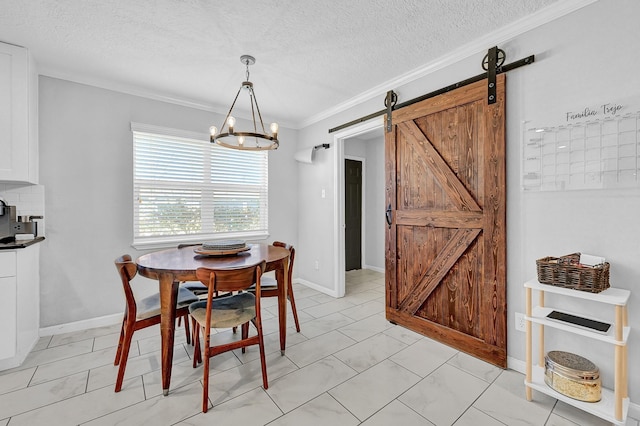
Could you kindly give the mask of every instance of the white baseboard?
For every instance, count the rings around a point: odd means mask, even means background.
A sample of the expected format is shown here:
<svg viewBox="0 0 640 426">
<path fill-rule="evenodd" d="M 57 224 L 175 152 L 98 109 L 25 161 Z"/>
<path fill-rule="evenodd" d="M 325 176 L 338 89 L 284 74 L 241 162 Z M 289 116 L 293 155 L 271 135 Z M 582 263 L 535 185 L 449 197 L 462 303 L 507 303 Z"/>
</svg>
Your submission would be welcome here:
<svg viewBox="0 0 640 426">
<path fill-rule="evenodd" d="M 385 273 L 385 269 L 383 268 L 378 267 L 369 265 L 365 265 L 364 264 L 363 269 L 366 269 L 381 273 Z"/>
<path fill-rule="evenodd" d="M 526 374 L 526 362 L 512 357 L 507 357 L 507 368 L 518 372 L 524 374 Z"/>
<path fill-rule="evenodd" d="M 298 283 L 306 286 L 315 290 L 336 298 L 338 298 L 339 297 L 336 292 L 332 290 L 314 283 L 300 278 L 293 279 L 293 283 Z"/>
<path fill-rule="evenodd" d="M 632 419 L 640 420 L 640 404 L 636 404 L 630 401 L 629 403 L 628 416 L 629 417 L 634 418 Z"/>
<path fill-rule="evenodd" d="M 39 333 L 40 336 L 48 336 L 80 331 L 88 329 L 118 324 L 122 322 L 123 314 L 119 313 L 117 314 L 109 315 L 85 320 L 48 327 L 40 328 Z"/>
</svg>

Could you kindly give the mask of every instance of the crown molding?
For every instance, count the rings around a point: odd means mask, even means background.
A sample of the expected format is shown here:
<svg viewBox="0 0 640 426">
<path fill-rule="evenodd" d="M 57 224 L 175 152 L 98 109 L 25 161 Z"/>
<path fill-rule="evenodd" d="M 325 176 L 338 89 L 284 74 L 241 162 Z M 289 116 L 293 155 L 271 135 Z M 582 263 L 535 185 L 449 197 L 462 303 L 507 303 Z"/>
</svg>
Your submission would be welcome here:
<svg viewBox="0 0 640 426">
<path fill-rule="evenodd" d="M 460 47 L 441 57 L 424 65 L 378 85 L 346 101 L 300 122 L 298 128 L 304 128 L 379 96 L 384 96 L 390 88 L 403 86 L 480 52 L 486 51 L 487 46 L 494 46 L 509 41 L 522 34 L 591 4 L 599 0 L 563 0 L 529 15 Z"/>
<path fill-rule="evenodd" d="M 108 80 L 95 78 L 90 76 L 62 71 L 54 67 L 46 66 L 38 66 L 38 74 L 43 76 L 72 82 L 111 91 L 177 105 L 190 108 L 201 110 L 226 116 L 228 109 L 204 103 L 186 98 L 170 96 L 144 89 L 137 86 L 124 84 Z M 233 114 L 238 118 L 248 120 L 253 120 L 250 114 L 238 110 L 238 114 Z M 288 122 L 279 122 L 280 126 L 285 128 L 296 129 L 296 125 Z"/>
<path fill-rule="evenodd" d="M 38 73 L 43 76 L 59 79 L 99 88 L 154 100 L 165 102 L 215 113 L 226 114 L 227 111 L 215 106 L 192 100 L 187 98 L 173 97 L 143 89 L 137 86 L 124 84 L 108 80 L 101 79 L 77 73 L 73 73 L 62 71 L 54 67 L 46 66 L 39 66 Z"/>
</svg>

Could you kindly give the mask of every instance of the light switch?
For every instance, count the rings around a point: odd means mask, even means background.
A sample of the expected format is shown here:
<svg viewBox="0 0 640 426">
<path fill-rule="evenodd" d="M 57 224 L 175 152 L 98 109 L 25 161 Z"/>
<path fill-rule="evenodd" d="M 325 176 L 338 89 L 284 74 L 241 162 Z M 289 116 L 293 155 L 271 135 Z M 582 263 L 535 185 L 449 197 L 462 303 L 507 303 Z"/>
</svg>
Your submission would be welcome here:
<svg viewBox="0 0 640 426">
<path fill-rule="evenodd" d="M 323 200 L 326 196 L 326 192 L 324 188 L 321 191 L 321 198 L 323 198 Z"/>
</svg>

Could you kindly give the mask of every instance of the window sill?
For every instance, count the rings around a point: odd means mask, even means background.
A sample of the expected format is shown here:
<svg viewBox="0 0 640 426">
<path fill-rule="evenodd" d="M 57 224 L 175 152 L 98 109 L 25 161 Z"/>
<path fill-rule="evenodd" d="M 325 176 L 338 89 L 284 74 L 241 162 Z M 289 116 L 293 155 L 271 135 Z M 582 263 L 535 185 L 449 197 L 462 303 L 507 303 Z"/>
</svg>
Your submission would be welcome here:
<svg viewBox="0 0 640 426">
<path fill-rule="evenodd" d="M 170 238 L 166 238 L 149 239 L 133 241 L 131 245 L 134 249 L 141 250 L 176 248 L 180 244 L 198 244 L 204 242 L 216 241 L 230 239 L 238 239 L 250 241 L 265 240 L 269 237 L 268 232 L 260 232 L 256 233 L 232 233 L 221 235 L 211 235 L 183 236 Z"/>
</svg>

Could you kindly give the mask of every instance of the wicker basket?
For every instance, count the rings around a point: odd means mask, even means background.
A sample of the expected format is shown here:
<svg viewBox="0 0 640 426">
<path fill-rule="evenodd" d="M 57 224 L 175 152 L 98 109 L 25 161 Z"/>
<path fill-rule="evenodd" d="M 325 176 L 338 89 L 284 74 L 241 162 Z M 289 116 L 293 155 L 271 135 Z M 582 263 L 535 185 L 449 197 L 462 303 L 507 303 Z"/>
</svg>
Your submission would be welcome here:
<svg viewBox="0 0 640 426">
<path fill-rule="evenodd" d="M 536 261 L 538 278 L 540 283 L 595 293 L 598 293 L 610 287 L 609 280 L 609 263 L 605 262 L 603 264 L 592 267 L 579 264 L 580 253 L 574 253 L 559 258 L 551 257 L 545 257 Z"/>
</svg>

